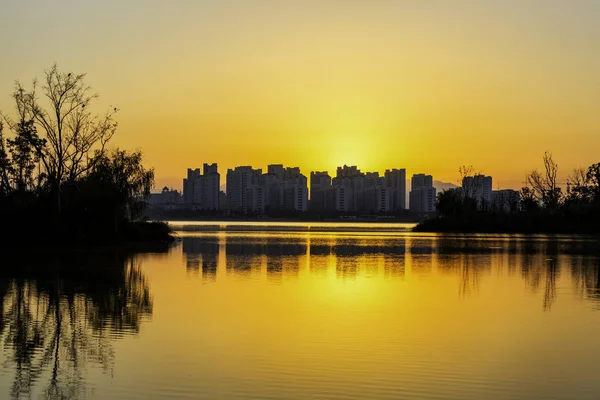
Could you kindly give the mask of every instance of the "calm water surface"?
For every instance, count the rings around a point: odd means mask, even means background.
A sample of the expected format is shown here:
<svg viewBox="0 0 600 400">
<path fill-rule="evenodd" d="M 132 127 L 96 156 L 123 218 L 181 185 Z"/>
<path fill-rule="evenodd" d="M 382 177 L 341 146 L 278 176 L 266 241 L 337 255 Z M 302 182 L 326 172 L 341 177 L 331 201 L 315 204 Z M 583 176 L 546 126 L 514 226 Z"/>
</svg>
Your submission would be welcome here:
<svg viewBox="0 0 600 400">
<path fill-rule="evenodd" d="M 596 241 L 583 237 L 414 235 L 401 226 L 388 226 L 377 231 L 297 227 L 264 228 L 243 226 L 180 232 L 181 241 L 167 251 L 126 256 L 107 252 L 56 254 L 25 252 L 5 255 L 0 273 L 1 329 L 0 398 L 205 399 L 600 399 L 600 249 Z"/>
</svg>

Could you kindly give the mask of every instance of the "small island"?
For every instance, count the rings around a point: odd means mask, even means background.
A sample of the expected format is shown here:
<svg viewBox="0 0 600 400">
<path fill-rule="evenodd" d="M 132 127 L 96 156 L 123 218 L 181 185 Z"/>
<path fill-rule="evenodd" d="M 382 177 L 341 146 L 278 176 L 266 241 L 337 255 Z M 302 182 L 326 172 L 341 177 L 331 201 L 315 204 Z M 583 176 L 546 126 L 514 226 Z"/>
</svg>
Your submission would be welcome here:
<svg viewBox="0 0 600 400">
<path fill-rule="evenodd" d="M 543 157 L 544 171 L 534 170 L 527 174 L 526 185 L 518 192 L 514 191 L 515 196 L 509 196 L 491 201 L 485 201 L 482 195 L 480 176 L 472 174 L 472 167 L 462 167 L 458 170 L 463 174 L 462 187 L 441 192 L 436 198 L 436 216 L 425 220 L 415 227 L 413 231 L 422 232 L 489 233 L 518 233 L 575 234 L 591 234 L 596 235 L 600 233 L 600 162 L 586 168 L 576 168 L 567 179 L 563 189 L 557 181 L 558 165 L 547 151 Z"/>
<path fill-rule="evenodd" d="M 35 79 L 31 87 L 27 88 L 17 81 L 12 96 L 16 107 L 12 115 L 0 113 L 0 216 L 4 230 L 2 246 L 25 246 L 32 242 L 36 246 L 65 247 L 97 245 L 130 245 L 136 243 L 167 243 L 173 240 L 167 224 L 145 221 L 144 212 L 154 181 L 154 169 L 142 166 L 142 152 L 108 148 L 119 126 L 114 118 L 118 112 L 117 107 L 109 107 L 105 113 L 96 116 L 91 108 L 97 96 L 85 82 L 85 74 L 62 73 L 55 64 L 46 73 L 40 86 Z"/>
</svg>

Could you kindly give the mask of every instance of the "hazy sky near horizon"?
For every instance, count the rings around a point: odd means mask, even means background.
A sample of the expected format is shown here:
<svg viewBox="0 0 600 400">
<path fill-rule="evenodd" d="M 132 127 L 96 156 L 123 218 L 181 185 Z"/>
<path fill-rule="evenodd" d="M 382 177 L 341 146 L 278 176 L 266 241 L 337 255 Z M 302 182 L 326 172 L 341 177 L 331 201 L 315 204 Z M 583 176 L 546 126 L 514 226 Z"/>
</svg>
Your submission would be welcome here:
<svg viewBox="0 0 600 400">
<path fill-rule="evenodd" d="M 528 169 L 540 166 L 544 150 L 552 151 L 565 176 L 570 169 L 600 161 L 600 0 L 409 1 L 293 0 L 170 0 L 2 0 L 0 7 L 0 110 L 13 111 L 10 96 L 15 79 L 28 83 L 56 61 L 64 71 L 87 72 L 87 81 L 101 96 L 95 107 L 100 114 L 109 105 L 119 106 L 119 129 L 114 145 L 144 150 L 146 162 L 156 168 L 157 184 L 179 187 L 186 168 L 218 161 L 223 178 L 228 167 L 245 164 L 265 168 L 270 162 L 298 166 L 308 175 L 311 170 L 334 170 L 338 164 L 358 164 L 362 170 L 379 171 L 393 167 L 407 167 L 407 173 L 428 172 L 438 180 L 457 182 L 459 165 L 470 164 L 495 178 L 494 186 L 518 187 Z"/>
</svg>

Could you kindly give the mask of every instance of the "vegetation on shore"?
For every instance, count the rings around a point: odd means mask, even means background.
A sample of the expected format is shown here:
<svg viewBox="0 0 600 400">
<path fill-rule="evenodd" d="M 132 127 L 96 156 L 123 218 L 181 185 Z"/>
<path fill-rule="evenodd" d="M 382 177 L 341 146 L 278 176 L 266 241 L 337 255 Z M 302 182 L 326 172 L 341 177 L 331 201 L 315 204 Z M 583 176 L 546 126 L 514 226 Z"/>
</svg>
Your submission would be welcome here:
<svg viewBox="0 0 600 400">
<path fill-rule="evenodd" d="M 518 199 L 503 203 L 493 202 L 489 204 L 478 200 L 469 188 L 452 189 L 438 194 L 436 203 L 438 216 L 420 223 L 414 230 L 425 232 L 482 232 L 517 233 L 569 233 L 596 234 L 600 233 L 600 163 L 593 164 L 586 169 L 577 167 L 569 176 L 563 189 L 557 182 L 558 166 L 547 152 L 543 157 L 544 173 L 534 169 L 528 174 L 525 186 L 520 190 Z M 473 168 L 460 168 L 463 177 L 471 175 Z"/>
<path fill-rule="evenodd" d="M 117 129 L 117 123 L 114 118 L 118 110 L 112 106 L 104 115 L 93 115 L 91 105 L 97 97 L 84 82 L 85 74 L 62 73 L 55 64 L 45 74 L 41 88 L 35 79 L 30 90 L 17 81 L 12 96 L 15 103 L 16 118 L 0 112 L 0 218 L 4 226 L 3 243 L 12 245 L 32 239 L 55 245 L 67 245 L 117 243 L 148 241 L 162 242 L 172 240 L 166 224 L 144 222 L 143 214 L 154 180 L 154 171 L 143 166 L 141 152 L 107 148 Z"/>
</svg>

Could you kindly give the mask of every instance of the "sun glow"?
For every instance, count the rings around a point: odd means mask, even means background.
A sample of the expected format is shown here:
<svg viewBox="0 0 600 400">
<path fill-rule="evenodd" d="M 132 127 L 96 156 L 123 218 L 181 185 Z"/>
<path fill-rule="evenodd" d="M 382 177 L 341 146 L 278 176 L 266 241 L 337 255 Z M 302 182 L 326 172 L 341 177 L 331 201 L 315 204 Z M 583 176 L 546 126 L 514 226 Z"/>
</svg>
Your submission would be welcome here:
<svg viewBox="0 0 600 400">
<path fill-rule="evenodd" d="M 458 0 L 451 6 L 414 1 L 345 2 L 343 6 L 329 2 L 281 0 L 277 2 L 182 2 L 177 8 L 148 0 L 141 20 L 137 2 L 76 2 L 66 15 L 50 4 L 33 8 L 19 1 L 2 9 L 5 24 L 0 24 L 0 37 L 18 36 L 3 49 L 7 62 L 0 73 L 0 111 L 9 112 L 13 109 L 10 96 L 15 78 L 27 83 L 55 61 L 64 69 L 87 73 L 88 82 L 100 95 L 98 110 L 113 103 L 120 108 L 115 146 L 141 149 L 148 165 L 155 167 L 158 188 L 167 185 L 180 188 L 185 169 L 216 161 L 222 174 L 235 165 L 251 165 L 261 169 L 272 162 L 301 167 L 303 174 L 325 169 L 334 174 L 338 165 L 355 164 L 365 171 L 383 171 L 387 168 L 406 168 L 408 173 L 429 172 L 438 180 L 456 182 L 458 166 L 472 164 L 509 187 L 520 188 L 523 174 L 537 165 L 545 150 L 552 151 L 565 175 L 574 167 L 593 164 L 600 152 L 598 103 L 600 55 L 595 46 L 600 39 L 598 20 L 600 3 L 587 1 L 557 2 L 545 8 L 534 2 L 472 2 Z M 114 23 L 108 30 L 95 25 L 111 14 Z M 73 38 L 72 31 L 87 33 Z M 111 54 L 109 63 L 100 55 Z"/>
</svg>

